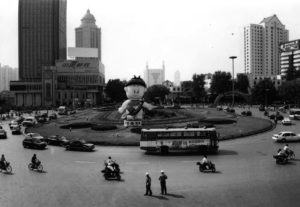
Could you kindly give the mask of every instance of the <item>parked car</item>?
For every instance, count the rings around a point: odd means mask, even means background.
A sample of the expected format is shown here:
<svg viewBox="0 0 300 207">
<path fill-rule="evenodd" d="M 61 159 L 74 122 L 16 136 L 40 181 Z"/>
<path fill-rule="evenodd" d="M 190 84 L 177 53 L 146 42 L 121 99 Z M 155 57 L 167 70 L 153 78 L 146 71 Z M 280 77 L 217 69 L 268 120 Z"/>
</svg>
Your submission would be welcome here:
<svg viewBox="0 0 300 207">
<path fill-rule="evenodd" d="M 284 117 L 280 114 L 271 114 L 270 113 L 269 118 L 273 120 L 275 119 L 275 115 L 278 121 L 283 120 Z"/>
<path fill-rule="evenodd" d="M 12 125 L 12 126 L 11 130 L 12 134 L 22 134 L 21 127 L 20 125 Z"/>
<path fill-rule="evenodd" d="M 35 126 L 33 125 L 37 124 L 37 120 L 33 117 L 27 117 L 27 119 L 26 117 L 22 123 L 23 126 Z"/>
<path fill-rule="evenodd" d="M 221 107 L 220 105 L 215 108 L 220 111 L 223 110 L 222 105 Z"/>
<path fill-rule="evenodd" d="M 58 135 L 53 135 L 48 137 L 44 140 L 48 143 L 47 144 L 51 145 L 62 146 L 63 146 L 67 145 L 70 141 L 66 139 L 66 137 Z"/>
<path fill-rule="evenodd" d="M 39 139 L 44 142 L 46 141 L 44 137 L 37 133 L 27 133 L 26 135 L 25 133 L 25 138 L 34 138 Z"/>
<path fill-rule="evenodd" d="M 281 121 L 283 125 L 291 125 L 292 123 L 290 119 L 291 118 L 286 117 Z"/>
<path fill-rule="evenodd" d="M 231 113 L 235 113 L 235 109 L 231 108 L 228 107 L 226 110 L 226 111 Z"/>
<path fill-rule="evenodd" d="M 95 145 L 90 143 L 87 143 L 83 140 L 74 140 L 70 141 L 67 145 L 65 145 L 66 150 L 85 151 L 93 151 L 95 147 Z"/>
<path fill-rule="evenodd" d="M 2 138 L 6 139 L 7 138 L 7 134 L 5 130 L 4 129 L 0 129 L 0 138 Z"/>
<path fill-rule="evenodd" d="M 248 110 L 249 111 L 242 111 L 241 114 L 245 116 L 252 116 L 252 112 Z"/>
<path fill-rule="evenodd" d="M 21 126 L 16 122 L 11 122 L 9 126 L 11 130 L 16 127 L 17 127 Z"/>
<path fill-rule="evenodd" d="M 70 115 L 77 113 L 76 112 L 76 110 L 71 110 L 67 113 Z"/>
<path fill-rule="evenodd" d="M 29 137 L 25 137 L 25 139 L 23 141 L 23 147 L 26 148 L 41 149 L 45 149 L 47 145 L 47 143 L 42 140 L 43 139 Z"/>
<path fill-rule="evenodd" d="M 262 105 L 259 106 L 259 111 L 265 111 L 265 107 Z"/>
<path fill-rule="evenodd" d="M 57 119 L 57 114 L 55 113 L 53 113 L 49 115 L 49 119 L 51 120 L 52 119 Z"/>
<path fill-rule="evenodd" d="M 285 132 L 281 132 L 278 134 L 274 134 L 271 138 L 277 142 L 295 141 L 300 141 L 300 135 L 290 131 L 283 131 Z"/>
</svg>

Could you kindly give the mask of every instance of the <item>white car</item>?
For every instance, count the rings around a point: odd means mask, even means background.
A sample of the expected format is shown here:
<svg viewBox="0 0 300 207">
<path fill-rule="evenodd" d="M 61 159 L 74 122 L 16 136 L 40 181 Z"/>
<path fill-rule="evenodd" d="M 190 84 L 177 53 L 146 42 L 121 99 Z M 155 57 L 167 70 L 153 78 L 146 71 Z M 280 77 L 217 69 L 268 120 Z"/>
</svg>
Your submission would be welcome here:
<svg viewBox="0 0 300 207">
<path fill-rule="evenodd" d="M 290 119 L 290 118 L 287 117 L 285 118 L 281 121 L 283 125 L 291 125 L 292 123 Z"/>
<path fill-rule="evenodd" d="M 37 124 L 37 120 L 33 117 L 27 117 L 27 119 L 26 117 L 22 123 L 23 126 L 27 126 L 25 125 L 30 126 L 35 126 L 33 125 Z"/>
<path fill-rule="evenodd" d="M 295 134 L 294 132 L 288 131 L 283 131 L 285 132 L 281 132 L 278 134 L 274 134 L 271 138 L 277 142 L 295 141 L 300 141 L 300 134 Z"/>
</svg>

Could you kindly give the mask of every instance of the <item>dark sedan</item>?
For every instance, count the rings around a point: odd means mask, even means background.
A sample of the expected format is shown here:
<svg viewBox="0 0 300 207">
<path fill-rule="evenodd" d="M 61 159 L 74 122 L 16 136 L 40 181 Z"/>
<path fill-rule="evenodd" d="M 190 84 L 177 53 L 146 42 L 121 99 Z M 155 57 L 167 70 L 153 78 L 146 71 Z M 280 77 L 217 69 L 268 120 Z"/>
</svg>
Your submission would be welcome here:
<svg viewBox="0 0 300 207">
<path fill-rule="evenodd" d="M 93 151 L 95 147 L 95 145 L 90 143 L 87 143 L 83 140 L 73 140 L 71 141 L 65 146 L 66 150 L 83 151 Z"/>
<path fill-rule="evenodd" d="M 48 137 L 44 140 L 50 145 L 63 146 L 67 145 L 70 141 L 66 139 L 66 137 L 58 135 L 53 135 Z"/>
<path fill-rule="evenodd" d="M 6 139 L 7 138 L 7 134 L 5 130 L 1 128 L 0 131 L 0 138 L 2 138 Z"/>
<path fill-rule="evenodd" d="M 25 148 L 40 149 L 45 149 L 47 145 L 47 143 L 38 138 L 36 138 L 26 137 L 23 141 L 23 147 Z"/>
</svg>

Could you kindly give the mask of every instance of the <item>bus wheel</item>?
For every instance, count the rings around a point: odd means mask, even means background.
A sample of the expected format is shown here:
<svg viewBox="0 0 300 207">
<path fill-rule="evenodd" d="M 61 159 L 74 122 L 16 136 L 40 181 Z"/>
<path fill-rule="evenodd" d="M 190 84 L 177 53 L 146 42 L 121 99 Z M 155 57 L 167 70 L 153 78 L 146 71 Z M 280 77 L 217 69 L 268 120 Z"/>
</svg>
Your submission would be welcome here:
<svg viewBox="0 0 300 207">
<path fill-rule="evenodd" d="M 169 151 L 168 147 L 166 146 L 162 146 L 160 150 L 161 154 L 163 155 L 167 155 Z"/>
</svg>

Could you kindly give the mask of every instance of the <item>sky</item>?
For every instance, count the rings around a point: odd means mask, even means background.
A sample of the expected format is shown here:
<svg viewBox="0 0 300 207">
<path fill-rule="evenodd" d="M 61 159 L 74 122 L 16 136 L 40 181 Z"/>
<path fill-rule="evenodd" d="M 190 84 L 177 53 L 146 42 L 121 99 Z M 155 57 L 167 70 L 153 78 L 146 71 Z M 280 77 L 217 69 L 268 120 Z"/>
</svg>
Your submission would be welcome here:
<svg viewBox="0 0 300 207">
<path fill-rule="evenodd" d="M 75 47 L 75 28 L 80 26 L 81 20 L 88 8 L 95 17 L 97 26 L 102 29 L 102 61 L 105 66 L 106 80 L 119 78 L 128 80 L 135 75 L 142 76 L 148 62 L 149 68 L 161 68 L 164 61 L 166 72 L 166 79 L 174 81 L 174 74 L 176 70 L 180 71 L 181 80 L 191 80 L 193 74 L 212 73 L 219 70 L 232 72 L 232 63 L 228 56 L 238 56 L 235 60 L 235 74 L 244 72 L 243 45 L 243 29 L 247 24 L 254 23 L 258 24 L 263 18 L 276 14 L 279 19 L 289 31 L 291 40 L 300 39 L 300 1 L 294 0 L 225 0 L 211 0 L 207 1 L 195 0 L 67 0 L 67 47 Z M 18 0 L 0 0 L 0 64 L 18 68 Z"/>
</svg>

